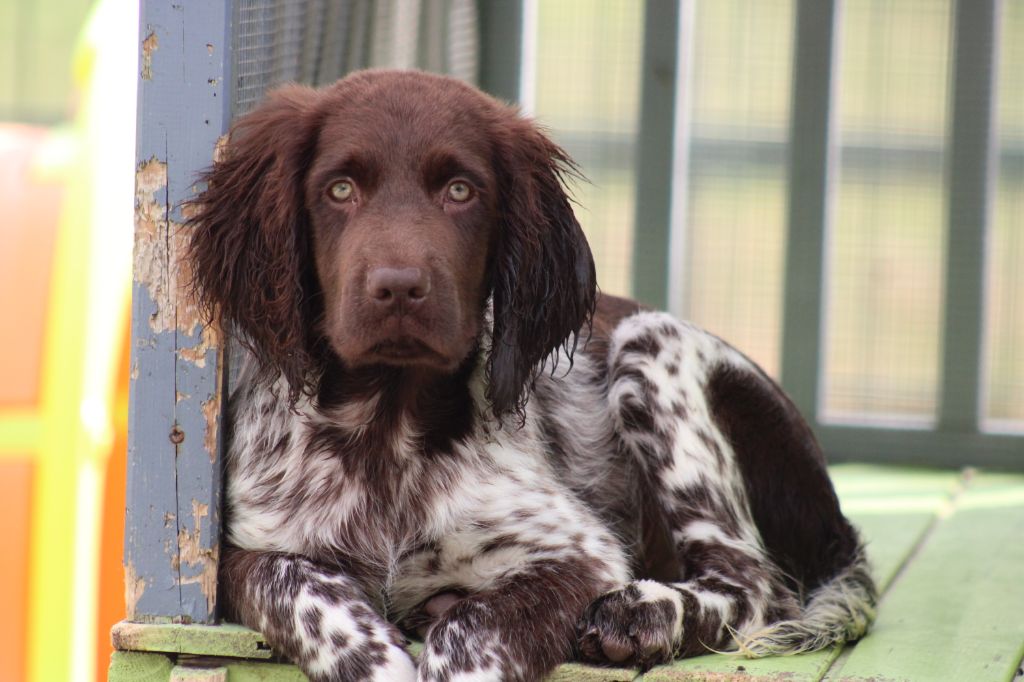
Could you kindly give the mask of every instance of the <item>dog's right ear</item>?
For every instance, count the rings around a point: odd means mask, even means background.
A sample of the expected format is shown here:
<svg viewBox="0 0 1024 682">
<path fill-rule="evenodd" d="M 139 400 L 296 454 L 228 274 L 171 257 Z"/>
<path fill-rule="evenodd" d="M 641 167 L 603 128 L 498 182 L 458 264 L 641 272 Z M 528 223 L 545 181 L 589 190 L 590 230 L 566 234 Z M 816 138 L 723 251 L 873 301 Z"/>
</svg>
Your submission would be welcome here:
<svg viewBox="0 0 1024 682">
<path fill-rule="evenodd" d="M 317 369 L 314 328 L 316 283 L 301 265 L 310 261 L 303 177 L 314 155 L 321 118 L 317 110 L 318 92 L 310 88 L 292 85 L 275 90 L 260 106 L 235 123 L 220 159 L 203 177 L 207 187 L 190 203 L 187 227 L 191 230 L 188 257 L 192 273 L 192 287 L 197 301 L 210 319 L 216 318 L 255 356 L 264 377 L 285 374 L 292 403 L 303 393 L 312 393 Z"/>
</svg>

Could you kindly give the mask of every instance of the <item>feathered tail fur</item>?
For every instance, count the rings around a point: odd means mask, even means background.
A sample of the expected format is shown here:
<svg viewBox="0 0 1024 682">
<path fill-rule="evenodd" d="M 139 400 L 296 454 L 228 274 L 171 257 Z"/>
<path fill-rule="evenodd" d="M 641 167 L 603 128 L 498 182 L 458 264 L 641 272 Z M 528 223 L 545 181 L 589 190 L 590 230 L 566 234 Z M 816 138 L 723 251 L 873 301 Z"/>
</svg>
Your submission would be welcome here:
<svg viewBox="0 0 1024 682">
<path fill-rule="evenodd" d="M 811 594 L 799 619 L 781 621 L 746 636 L 737 635 L 738 653 L 752 658 L 794 654 L 819 650 L 844 642 L 858 640 L 866 634 L 875 617 L 878 597 L 876 585 L 871 575 L 864 547 L 861 543 L 847 567 Z"/>
</svg>

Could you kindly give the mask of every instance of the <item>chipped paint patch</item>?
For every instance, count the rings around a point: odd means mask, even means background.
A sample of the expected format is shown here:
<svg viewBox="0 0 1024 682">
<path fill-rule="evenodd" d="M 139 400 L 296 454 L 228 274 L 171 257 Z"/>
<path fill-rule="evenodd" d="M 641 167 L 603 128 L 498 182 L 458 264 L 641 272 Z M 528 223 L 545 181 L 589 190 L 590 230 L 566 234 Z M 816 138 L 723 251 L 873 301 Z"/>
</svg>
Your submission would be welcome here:
<svg viewBox="0 0 1024 682">
<path fill-rule="evenodd" d="M 143 40 L 142 47 L 142 61 L 141 78 L 144 80 L 152 80 L 152 54 L 159 46 L 159 42 L 155 32 L 151 31 L 147 37 Z"/>
<path fill-rule="evenodd" d="M 196 367 L 203 368 L 206 366 L 206 357 L 208 352 L 219 347 L 220 334 L 217 328 L 213 324 L 203 325 L 200 335 L 200 340 L 198 344 L 192 347 L 179 349 L 178 354 L 180 359 L 195 365 Z"/>
<path fill-rule="evenodd" d="M 171 286 L 169 267 L 167 178 L 167 164 L 154 157 L 138 165 L 136 173 L 135 202 L 135 240 L 133 258 L 133 281 L 145 286 L 156 308 L 150 317 L 149 326 L 155 332 L 173 330 L 173 307 L 171 303 Z"/>
<path fill-rule="evenodd" d="M 201 408 L 206 424 L 204 439 L 204 446 L 210 458 L 211 463 L 215 462 L 217 455 L 217 440 L 220 410 L 220 397 L 219 393 L 209 400 L 201 403 Z"/>
<path fill-rule="evenodd" d="M 169 203 L 167 181 L 167 163 L 154 157 L 139 165 L 136 175 L 135 212 L 135 245 L 133 259 L 135 282 L 145 286 L 155 308 L 149 319 L 150 329 L 155 333 L 177 331 L 191 337 L 203 326 L 199 307 L 191 293 L 190 286 L 192 274 L 186 257 L 188 242 L 187 233 L 181 223 L 171 219 L 171 207 Z M 194 355 L 185 355 L 186 360 L 195 357 L 217 343 L 219 336 L 215 328 L 202 331 L 200 346 L 189 351 Z"/>
<path fill-rule="evenodd" d="M 192 499 L 192 517 L 194 526 L 192 532 L 183 527 L 179 529 L 178 540 L 178 554 L 172 558 L 172 568 L 180 575 L 180 571 L 183 566 L 200 567 L 198 574 L 179 577 L 179 585 L 198 584 L 206 600 L 208 613 L 212 613 L 216 604 L 217 582 L 217 575 L 219 560 L 219 545 L 215 544 L 210 548 L 203 547 L 201 532 L 202 519 L 209 515 L 209 505 Z"/>
<path fill-rule="evenodd" d="M 229 134 L 226 133 L 218 137 L 214 147 L 213 158 L 213 163 L 220 163 L 225 157 L 229 139 Z"/>
<path fill-rule="evenodd" d="M 129 561 L 124 565 L 125 575 L 125 594 L 126 614 L 129 619 L 135 618 L 138 602 L 142 596 L 146 587 L 146 583 L 144 578 L 137 575 L 134 565 Z"/>
</svg>

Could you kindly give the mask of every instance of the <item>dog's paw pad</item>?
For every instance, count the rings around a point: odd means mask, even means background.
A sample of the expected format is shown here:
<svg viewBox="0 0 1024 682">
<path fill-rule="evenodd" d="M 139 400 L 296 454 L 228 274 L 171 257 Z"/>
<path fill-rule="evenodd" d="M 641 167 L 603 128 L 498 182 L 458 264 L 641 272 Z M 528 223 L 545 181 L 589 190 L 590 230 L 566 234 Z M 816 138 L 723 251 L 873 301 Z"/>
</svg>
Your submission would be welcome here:
<svg viewBox="0 0 1024 682">
<path fill-rule="evenodd" d="M 681 640 L 682 601 L 678 592 L 659 583 L 644 580 L 634 582 L 621 589 L 602 595 L 587 608 L 578 625 L 578 643 L 581 659 L 592 662 L 621 665 L 634 665 L 646 670 L 652 666 L 672 660 Z"/>
</svg>

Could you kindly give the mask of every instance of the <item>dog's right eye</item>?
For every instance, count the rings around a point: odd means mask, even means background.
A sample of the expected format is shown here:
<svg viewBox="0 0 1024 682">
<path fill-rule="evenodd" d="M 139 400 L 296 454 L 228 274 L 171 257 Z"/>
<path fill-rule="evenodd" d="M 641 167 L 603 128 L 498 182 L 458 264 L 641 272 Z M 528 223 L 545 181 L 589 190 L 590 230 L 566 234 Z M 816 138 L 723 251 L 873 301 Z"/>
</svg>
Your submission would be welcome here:
<svg viewBox="0 0 1024 682">
<path fill-rule="evenodd" d="M 352 182 L 348 180 L 340 180 L 330 185 L 328 192 L 330 197 L 336 201 L 345 201 L 351 198 L 354 192 L 354 186 Z"/>
</svg>

